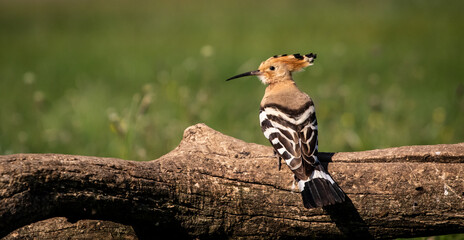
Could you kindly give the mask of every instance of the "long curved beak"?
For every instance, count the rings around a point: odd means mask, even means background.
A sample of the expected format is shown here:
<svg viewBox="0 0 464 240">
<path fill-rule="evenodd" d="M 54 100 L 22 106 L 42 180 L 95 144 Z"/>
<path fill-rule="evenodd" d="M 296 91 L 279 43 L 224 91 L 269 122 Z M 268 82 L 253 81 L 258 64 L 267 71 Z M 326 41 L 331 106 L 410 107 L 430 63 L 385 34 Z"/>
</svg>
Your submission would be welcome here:
<svg viewBox="0 0 464 240">
<path fill-rule="evenodd" d="M 226 81 L 228 81 L 234 79 L 243 77 L 248 76 L 254 76 L 259 75 L 261 74 L 259 70 L 255 70 L 255 71 L 246 72 L 232 77 L 227 79 Z"/>
</svg>

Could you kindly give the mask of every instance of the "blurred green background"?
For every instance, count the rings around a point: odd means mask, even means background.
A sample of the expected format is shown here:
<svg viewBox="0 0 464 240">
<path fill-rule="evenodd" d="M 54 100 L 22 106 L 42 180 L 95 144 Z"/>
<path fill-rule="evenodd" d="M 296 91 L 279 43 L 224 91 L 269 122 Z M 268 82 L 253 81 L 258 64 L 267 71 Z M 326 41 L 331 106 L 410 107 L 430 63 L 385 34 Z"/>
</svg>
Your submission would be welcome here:
<svg viewBox="0 0 464 240">
<path fill-rule="evenodd" d="M 254 77 L 225 82 L 227 78 L 239 73 L 257 69 L 260 62 L 275 54 L 318 53 L 315 65 L 294 76 L 298 86 L 315 100 L 319 122 L 321 151 L 355 151 L 406 145 L 452 143 L 464 142 L 464 1 L 354 1 L 346 2 L 306 1 L 139 1 L 39 0 L 0 1 L 0 6 L 0 154 L 46 152 L 113 157 L 138 160 L 155 159 L 173 149 L 181 141 L 183 130 L 188 126 L 202 122 L 219 131 L 246 141 L 269 145 L 260 130 L 258 118 L 259 103 L 266 88 Z"/>
<path fill-rule="evenodd" d="M 243 140 L 268 145 L 260 130 L 258 119 L 259 103 L 266 88 L 255 78 L 245 78 L 225 83 L 225 79 L 239 73 L 256 69 L 261 62 L 272 55 L 313 52 L 318 54 L 315 65 L 294 76 L 300 88 L 311 95 L 316 103 L 320 133 L 320 151 L 355 151 L 406 145 L 452 143 L 464 142 L 464 1 L 352 1 L 348 2 L 304 1 L 168 1 L 32 0 L 10 1 L 0 0 L 0 154 L 46 152 L 113 157 L 138 160 L 155 159 L 176 147 L 186 127 L 202 122 L 219 131 Z M 463 239 L 463 235 L 451 235 L 447 239 Z"/>
</svg>

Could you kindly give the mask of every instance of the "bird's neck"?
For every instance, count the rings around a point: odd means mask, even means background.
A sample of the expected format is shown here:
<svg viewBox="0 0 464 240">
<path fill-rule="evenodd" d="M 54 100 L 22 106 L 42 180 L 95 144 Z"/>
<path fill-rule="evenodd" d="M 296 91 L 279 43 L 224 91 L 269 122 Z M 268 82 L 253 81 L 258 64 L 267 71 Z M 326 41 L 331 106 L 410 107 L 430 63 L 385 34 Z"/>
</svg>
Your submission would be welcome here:
<svg viewBox="0 0 464 240">
<path fill-rule="evenodd" d="M 274 92 L 278 92 L 282 90 L 296 90 L 297 88 L 297 87 L 291 76 L 289 78 L 274 82 L 269 84 L 266 89 L 266 93 Z"/>
</svg>

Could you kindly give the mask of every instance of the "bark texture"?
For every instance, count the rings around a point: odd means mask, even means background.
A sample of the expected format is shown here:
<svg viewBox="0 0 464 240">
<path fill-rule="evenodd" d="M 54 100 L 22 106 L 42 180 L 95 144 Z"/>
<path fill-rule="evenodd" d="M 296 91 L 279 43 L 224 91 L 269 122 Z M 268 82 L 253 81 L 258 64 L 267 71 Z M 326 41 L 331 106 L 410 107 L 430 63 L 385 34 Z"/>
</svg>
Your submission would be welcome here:
<svg viewBox="0 0 464 240">
<path fill-rule="evenodd" d="M 138 239 L 135 232 L 131 226 L 115 223 L 110 221 L 96 220 L 80 220 L 74 223 L 69 222 L 65 217 L 56 217 L 37 222 L 18 229 L 9 234 L 4 240 L 21 239 L 48 239 L 52 240 L 63 239 L 122 239 L 133 240 Z"/>
<path fill-rule="evenodd" d="M 327 166 L 329 172 L 349 197 L 345 203 L 324 208 L 304 209 L 300 194 L 293 189 L 293 176 L 285 166 L 280 172 L 271 147 L 245 142 L 222 134 L 201 123 L 186 129 L 180 145 L 169 153 L 156 160 L 145 162 L 139 162 L 108 158 L 51 154 L 20 154 L 0 156 L 0 237 L 7 239 L 17 239 L 22 237 L 84 239 L 84 234 L 93 234 L 91 238 L 151 239 L 162 234 L 187 238 L 248 238 L 252 239 L 301 238 L 330 239 L 354 238 L 379 239 L 460 233 L 464 232 L 464 143 L 447 145 L 411 146 L 359 152 L 341 153 L 321 153 L 320 158 Z"/>
</svg>

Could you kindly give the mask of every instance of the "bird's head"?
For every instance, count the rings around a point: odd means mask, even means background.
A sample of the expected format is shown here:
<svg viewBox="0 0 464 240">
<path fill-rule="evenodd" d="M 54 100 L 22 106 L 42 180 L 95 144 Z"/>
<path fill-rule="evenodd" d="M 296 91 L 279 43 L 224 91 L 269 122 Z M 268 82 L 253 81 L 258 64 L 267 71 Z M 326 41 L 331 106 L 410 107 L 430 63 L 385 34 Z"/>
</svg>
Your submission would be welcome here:
<svg viewBox="0 0 464 240">
<path fill-rule="evenodd" d="M 227 81 L 238 78 L 246 76 L 258 76 L 261 81 L 265 84 L 270 84 L 274 83 L 288 79 L 291 79 L 291 73 L 303 70 L 306 67 L 313 65 L 314 60 L 317 55 L 312 53 L 304 55 L 297 54 L 287 55 L 277 55 L 270 58 L 260 64 L 258 70 L 248 72 L 237 75 L 226 80 Z"/>
</svg>

